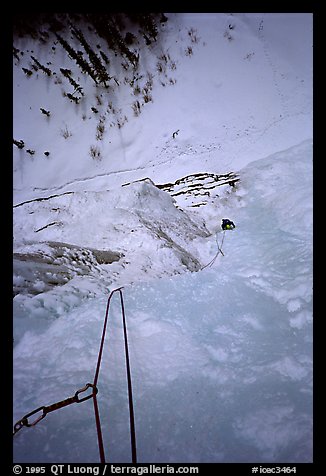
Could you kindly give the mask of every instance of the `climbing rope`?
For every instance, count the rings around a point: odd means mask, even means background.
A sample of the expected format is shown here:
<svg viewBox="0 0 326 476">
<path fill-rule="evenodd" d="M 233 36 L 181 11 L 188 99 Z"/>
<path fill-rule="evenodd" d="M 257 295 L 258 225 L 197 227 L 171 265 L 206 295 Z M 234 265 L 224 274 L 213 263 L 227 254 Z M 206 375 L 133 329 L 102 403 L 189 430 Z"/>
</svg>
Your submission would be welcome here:
<svg viewBox="0 0 326 476">
<path fill-rule="evenodd" d="M 24 426 L 29 427 L 34 426 L 40 421 L 49 413 L 74 403 L 81 403 L 93 397 L 93 400 L 100 458 L 101 463 L 105 463 L 105 457 L 101 424 L 97 399 L 98 390 L 97 386 L 99 375 L 105 339 L 107 327 L 111 298 L 115 292 L 119 292 L 123 326 L 125 354 L 127 375 L 128 394 L 129 404 L 130 428 L 131 443 L 132 463 L 137 463 L 136 442 L 136 436 L 134 418 L 131 375 L 129 357 L 127 330 L 125 312 L 122 291 L 122 286 L 112 291 L 109 296 L 107 303 L 105 316 L 100 345 L 95 373 L 93 383 L 88 383 L 82 388 L 76 391 L 74 396 L 48 406 L 42 406 L 25 415 L 25 416 L 15 423 L 13 436 Z M 86 391 L 91 388 L 92 392 L 81 398 L 78 396 Z M 34 415 L 36 415 L 32 421 L 28 420 Z"/>
<path fill-rule="evenodd" d="M 221 244 L 219 244 L 218 239 L 218 233 L 216 233 L 216 241 L 218 250 L 212 260 L 200 269 L 202 270 L 213 265 L 219 254 L 224 255 L 222 248 L 225 236 L 225 231 L 228 230 L 232 230 L 236 227 L 235 226 L 234 222 L 228 219 L 222 219 L 221 222 L 221 227 L 223 231 L 223 234 Z"/>
<path fill-rule="evenodd" d="M 119 292 L 121 305 L 123 325 L 124 335 L 125 352 L 127 376 L 129 408 L 130 426 L 132 461 L 133 463 L 137 463 L 136 447 L 136 440 L 134 418 L 132 390 L 131 376 L 129 358 L 128 343 L 126 322 L 123 298 L 122 292 L 122 288 L 119 288 L 112 291 L 108 299 L 100 346 L 98 357 L 93 386 L 96 387 L 99 375 L 100 368 L 106 332 L 111 298 L 115 292 Z M 93 398 L 98 441 L 101 463 L 105 463 L 105 458 L 103 440 L 100 420 L 97 399 L 97 395 L 93 393 Z"/>
<path fill-rule="evenodd" d="M 213 265 L 219 254 L 221 254 L 223 257 L 224 255 L 222 248 L 225 236 L 225 230 L 223 233 L 221 244 L 221 246 L 218 242 L 218 234 L 216 234 L 216 241 L 218 249 L 217 253 L 215 255 L 211 261 L 201 268 L 201 270 L 206 269 L 204 268 L 210 267 Z"/>
</svg>

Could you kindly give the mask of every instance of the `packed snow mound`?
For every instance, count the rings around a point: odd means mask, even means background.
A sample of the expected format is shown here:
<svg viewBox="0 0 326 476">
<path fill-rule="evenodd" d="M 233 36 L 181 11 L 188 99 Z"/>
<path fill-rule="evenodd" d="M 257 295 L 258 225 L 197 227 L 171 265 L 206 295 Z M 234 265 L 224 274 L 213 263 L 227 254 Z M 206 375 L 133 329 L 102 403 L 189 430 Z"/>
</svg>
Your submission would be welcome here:
<svg viewBox="0 0 326 476">
<path fill-rule="evenodd" d="M 308 141 L 293 148 L 263 159 L 241 170 L 242 206 L 228 210 L 236 225 L 236 229 L 225 232 L 224 251 L 213 267 L 200 271 L 126 286 L 124 290 L 135 412 L 138 461 L 146 463 L 246 462 L 295 463 L 312 461 L 312 167 L 312 142 Z M 35 408 L 62 400 L 89 382 L 94 374 L 108 293 L 105 283 L 75 277 L 70 282 L 43 295 L 44 302 L 52 300 L 52 314 L 47 314 L 41 303 L 42 294 L 32 297 L 29 302 L 39 300 L 39 307 L 31 305 L 23 311 L 16 296 L 14 371 L 14 423 Z M 33 428 L 23 428 L 14 439 L 14 462 L 99 462 L 93 408 L 90 401 L 49 414 Z M 99 401 L 106 457 L 112 463 L 131 462 L 127 390 L 124 362 L 122 325 L 118 300 L 113 300 L 99 381 Z M 134 207 L 139 204 L 137 193 L 141 191 L 142 206 L 146 203 L 143 193 L 161 196 L 149 183 L 126 187 Z M 215 237 L 205 238 L 213 255 L 216 251 Z M 166 193 L 163 202 L 169 212 L 171 200 Z M 125 196 L 119 203 L 126 207 Z"/>
<path fill-rule="evenodd" d="M 107 250 L 97 250 L 89 248 L 84 248 L 66 243 L 49 241 L 43 242 L 41 246 L 36 244 L 27 246 L 28 252 L 23 253 L 17 252 L 13 252 L 13 294 L 36 294 L 47 291 L 57 285 L 62 285 L 75 276 L 84 276 L 96 272 L 98 275 L 101 271 L 99 264 L 110 264 L 118 260 L 122 257 L 121 253 L 114 252 Z"/>
<path fill-rule="evenodd" d="M 139 266 L 139 279 L 145 279 L 145 275 L 175 274 L 184 270 L 197 271 L 201 268 L 200 257 L 196 248 L 196 241 L 205 239 L 211 234 L 202 222 L 195 222 L 185 213 L 177 208 L 169 194 L 160 190 L 149 180 L 144 180 L 103 192 L 77 192 L 53 196 L 46 199 L 30 201 L 14 206 L 14 265 L 15 283 L 22 289 L 28 261 L 34 263 L 34 275 L 39 279 L 40 264 L 48 266 L 44 270 L 54 282 L 63 284 L 68 276 L 62 266 L 76 271 L 77 275 L 88 274 L 87 266 L 97 273 L 102 270 L 109 286 L 120 275 L 120 280 L 127 280 L 128 269 L 132 268 L 133 280 L 138 280 L 135 271 Z M 55 271 L 49 268 L 54 265 L 62 265 Z M 60 271 L 60 280 L 52 276 Z"/>
</svg>

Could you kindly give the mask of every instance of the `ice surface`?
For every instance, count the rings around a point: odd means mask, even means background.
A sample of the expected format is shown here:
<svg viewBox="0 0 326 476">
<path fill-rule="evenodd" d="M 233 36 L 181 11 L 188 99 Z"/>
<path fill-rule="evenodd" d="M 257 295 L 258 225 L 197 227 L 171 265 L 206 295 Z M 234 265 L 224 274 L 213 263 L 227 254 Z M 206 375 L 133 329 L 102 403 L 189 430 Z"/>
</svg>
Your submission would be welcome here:
<svg viewBox="0 0 326 476">
<path fill-rule="evenodd" d="M 294 148 L 258 161 L 242 170 L 245 205 L 232 210 L 236 229 L 226 232 L 223 248 L 224 256 L 219 256 L 213 267 L 196 272 L 126 286 L 124 291 L 134 395 L 138 457 L 140 462 L 311 462 L 312 458 L 312 217 L 311 209 L 312 193 L 311 143 L 307 142 Z M 15 326 L 19 329 L 21 318 L 31 323 L 16 345 L 14 357 L 14 416 L 16 420 L 34 408 L 70 396 L 93 378 L 108 292 L 91 296 L 77 290 L 64 296 L 65 285 L 57 296 L 59 301 L 53 305 L 57 313 L 40 330 L 36 306 L 22 318 L 16 317 Z M 88 401 L 80 405 L 74 405 L 50 414 L 33 429 L 23 428 L 14 439 L 15 462 L 97 462 L 99 458 L 92 404 Z M 107 460 L 113 462 L 131 462 L 127 394 L 121 321 L 117 298 L 114 299 L 99 382 L 99 400 Z M 208 237 L 212 250 L 215 242 L 214 237 Z"/>
</svg>

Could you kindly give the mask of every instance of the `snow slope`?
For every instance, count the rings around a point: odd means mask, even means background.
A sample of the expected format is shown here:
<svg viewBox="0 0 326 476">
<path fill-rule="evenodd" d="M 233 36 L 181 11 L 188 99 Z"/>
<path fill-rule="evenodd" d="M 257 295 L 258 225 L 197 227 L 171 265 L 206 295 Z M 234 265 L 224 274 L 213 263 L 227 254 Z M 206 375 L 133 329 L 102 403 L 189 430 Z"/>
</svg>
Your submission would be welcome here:
<svg viewBox="0 0 326 476">
<path fill-rule="evenodd" d="M 149 177 L 156 183 L 172 181 L 190 173 L 203 172 L 223 173 L 238 170 L 249 162 L 287 148 L 312 136 L 311 106 L 312 96 L 312 14 L 268 14 L 170 14 L 160 45 L 153 45 L 154 56 L 147 55 L 142 66 L 144 78 L 138 82 L 142 88 L 148 72 L 153 72 L 152 89 L 153 102 L 146 103 L 138 117 L 134 117 L 132 106 L 136 98 L 127 87 L 123 87 L 125 74 L 122 70 L 113 98 L 87 82 L 80 72 L 75 72 L 88 94 L 79 105 L 72 104 L 61 94 L 68 89 L 60 75 L 59 67 L 76 70 L 75 65 L 63 55 L 58 44 L 53 52 L 50 44 L 38 50 L 40 61 L 47 62 L 56 75 L 45 79 L 43 72 L 38 72 L 39 79 L 27 78 L 21 68 L 29 65 L 31 52 L 36 47 L 20 39 L 15 46 L 27 50 L 14 71 L 14 137 L 36 151 L 32 157 L 14 146 L 15 203 L 51 192 L 78 190 L 106 190 L 114 184 Z M 103 140 L 96 140 L 96 127 L 102 114 L 106 118 Z M 90 144 L 100 148 L 102 160 L 92 160 L 89 154 Z M 49 119 L 40 112 L 41 106 L 52 113 Z M 125 115 L 128 119 L 121 128 L 116 125 Z M 160 61 L 164 67 L 162 73 L 157 72 L 156 65 Z M 157 58 L 163 54 L 171 58 L 165 62 Z M 65 139 L 62 133 L 67 129 L 72 135 Z M 111 113 L 110 102 L 117 111 L 115 115 Z M 99 112 L 95 115 L 90 108 L 95 106 Z M 44 151 L 50 151 L 50 157 L 44 157 Z M 178 130 L 178 134 L 173 140 L 172 133 Z M 185 54 L 192 47 L 193 55 Z"/>
<path fill-rule="evenodd" d="M 14 137 L 37 151 L 33 156 L 14 148 L 14 422 L 35 408 L 66 398 L 93 378 L 108 292 L 124 285 L 134 394 L 138 456 L 139 462 L 312 462 L 312 17 L 308 14 L 170 14 L 160 47 L 171 56 L 166 72 L 153 80 L 153 101 L 145 105 L 137 118 L 131 115 L 133 98 L 125 87 L 116 91 L 115 106 L 129 117 L 121 129 L 107 124 L 120 118 L 106 115 L 106 132 L 102 141 L 95 141 L 97 119 L 89 111 L 98 92 L 85 83 L 91 97 L 74 110 L 51 80 L 25 78 L 20 65 L 14 68 Z M 14 438 L 14 462 L 95 462 L 99 461 L 92 404 L 87 402 L 51 413 L 33 428 L 23 428 Z M 115 300 L 99 383 L 99 400 L 107 458 L 113 462 L 130 462 L 127 399 L 120 314 Z M 234 186 L 226 185 L 212 189 L 205 205 L 198 206 L 198 196 L 173 195 L 156 187 L 195 173 L 227 174 L 235 171 L 241 180 Z M 224 216 L 236 222 L 235 230 L 225 232 L 222 251 L 212 267 L 204 267 L 214 257 L 224 238 L 218 224 Z M 58 51 L 51 56 L 52 68 L 67 67 Z M 101 160 L 92 160 L 88 148 L 95 143 L 101 148 Z M 38 108 L 51 109 L 51 118 L 44 118 Z M 66 127 L 73 134 L 65 140 L 61 131 Z M 155 60 L 148 55 L 145 70 Z M 194 49 L 191 55 L 184 53 L 190 45 Z M 50 58 L 43 48 L 39 57 Z M 203 194 L 210 184 L 204 182 Z"/>
</svg>

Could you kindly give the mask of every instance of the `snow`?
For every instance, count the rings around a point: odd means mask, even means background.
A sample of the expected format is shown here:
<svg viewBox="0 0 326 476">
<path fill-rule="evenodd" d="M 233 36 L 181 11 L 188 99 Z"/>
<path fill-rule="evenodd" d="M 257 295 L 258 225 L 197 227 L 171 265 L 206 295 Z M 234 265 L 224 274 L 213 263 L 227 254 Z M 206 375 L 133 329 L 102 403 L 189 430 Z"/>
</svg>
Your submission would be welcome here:
<svg viewBox="0 0 326 476">
<path fill-rule="evenodd" d="M 89 148 L 95 141 L 97 119 L 90 115 L 96 91 L 84 80 L 91 98 L 74 109 L 51 79 L 25 77 L 20 65 L 14 68 L 14 137 L 37 151 L 31 158 L 14 146 L 14 423 L 35 408 L 68 398 L 93 379 L 108 295 L 115 287 L 124 286 L 139 463 L 268 462 L 296 463 L 312 461 L 312 14 L 254 14 L 169 14 L 162 45 L 152 47 L 167 52 L 177 65 L 165 78 L 157 73 L 152 92 L 154 102 L 146 104 L 138 117 L 132 117 L 132 99 L 126 87 L 116 91 L 115 104 L 129 117 L 123 128 L 112 127 L 99 144 L 102 160 L 90 159 Z M 34 427 L 21 429 L 14 437 L 14 462 L 99 462 L 93 406 L 90 400 L 49 414 Z M 127 389 L 121 316 L 118 299 L 113 298 L 100 376 L 98 397 L 107 461 L 131 462 Z M 191 195 L 193 181 L 186 185 L 187 194 L 175 196 L 157 187 L 196 173 L 225 174 L 234 171 L 241 180 L 234 186 L 218 185 L 200 207 L 201 197 Z M 51 56 L 52 68 L 71 67 L 59 52 Z M 221 218 L 229 218 L 237 225 L 234 230 L 222 232 L 219 226 Z M 223 251 L 211 267 L 205 267 L 217 252 L 216 237 L 220 243 L 224 232 Z M 72 136 L 65 139 L 60 131 L 66 125 Z M 51 110 L 50 118 L 43 117 L 38 108 Z M 197 40 L 192 42 L 187 31 L 193 27 Z M 177 81 L 172 85 L 159 85 L 171 77 Z M 155 60 L 147 53 L 145 69 Z M 206 192 L 210 180 L 202 180 L 202 190 Z M 190 57 L 184 53 L 189 44 L 194 50 Z M 44 47 L 39 53 L 42 61 L 48 53 Z M 49 158 L 41 154 L 51 149 Z M 23 46 L 33 50 L 32 42 Z M 173 140 L 172 132 L 180 130 Z"/>
</svg>

